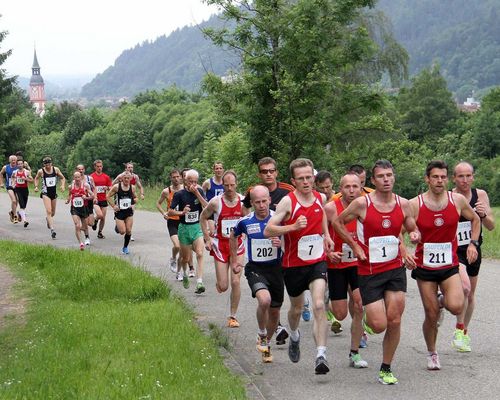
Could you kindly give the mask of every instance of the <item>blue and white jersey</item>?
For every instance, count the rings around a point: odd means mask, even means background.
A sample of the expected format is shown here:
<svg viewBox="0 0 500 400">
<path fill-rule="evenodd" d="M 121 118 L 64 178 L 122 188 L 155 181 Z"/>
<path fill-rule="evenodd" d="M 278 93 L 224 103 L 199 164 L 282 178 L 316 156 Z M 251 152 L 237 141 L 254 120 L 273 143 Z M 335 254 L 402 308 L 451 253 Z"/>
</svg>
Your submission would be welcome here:
<svg viewBox="0 0 500 400">
<path fill-rule="evenodd" d="M 245 234 L 247 238 L 246 248 L 249 262 L 264 266 L 276 266 L 276 264 L 280 264 L 282 252 L 281 254 L 281 248 L 272 246 L 271 239 L 264 237 L 264 230 L 269 220 L 274 213 L 272 210 L 270 214 L 263 220 L 258 219 L 253 212 L 239 220 L 239 221 L 233 231 L 235 236 L 237 237 Z"/>
</svg>

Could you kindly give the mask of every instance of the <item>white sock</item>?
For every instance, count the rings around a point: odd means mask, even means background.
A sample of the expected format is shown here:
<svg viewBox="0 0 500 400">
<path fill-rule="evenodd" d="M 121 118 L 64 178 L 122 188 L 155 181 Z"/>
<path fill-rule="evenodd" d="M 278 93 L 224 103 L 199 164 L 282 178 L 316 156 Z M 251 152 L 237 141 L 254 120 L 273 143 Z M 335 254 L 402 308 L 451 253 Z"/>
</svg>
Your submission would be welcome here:
<svg viewBox="0 0 500 400">
<path fill-rule="evenodd" d="M 318 346 L 317 349 L 317 357 L 324 356 L 322 357 L 326 358 L 326 346 Z"/>
<path fill-rule="evenodd" d="M 296 342 L 299 341 L 300 337 L 299 331 L 297 330 L 294 331 L 290 330 L 290 336 L 292 340 Z"/>
<path fill-rule="evenodd" d="M 258 335 L 261 337 L 267 337 L 267 329 L 262 329 L 264 330 L 258 329 Z"/>
</svg>

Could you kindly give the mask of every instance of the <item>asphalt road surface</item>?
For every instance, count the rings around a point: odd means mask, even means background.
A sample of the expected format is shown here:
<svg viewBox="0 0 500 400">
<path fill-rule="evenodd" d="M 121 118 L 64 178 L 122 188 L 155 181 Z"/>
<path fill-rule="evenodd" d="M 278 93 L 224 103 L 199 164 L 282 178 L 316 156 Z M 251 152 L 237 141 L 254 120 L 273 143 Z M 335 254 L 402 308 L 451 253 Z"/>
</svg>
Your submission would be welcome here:
<svg viewBox="0 0 500 400">
<path fill-rule="evenodd" d="M 204 282 L 208 290 L 200 296 L 194 294 L 195 280 L 186 291 L 167 267 L 171 249 L 165 222 L 158 213 L 138 211 L 134 215 L 133 241 L 129 246 L 130 256 L 120 256 L 123 238 L 115 233 L 111 214 L 104 229 L 105 239 L 99 240 L 91 230 L 92 245 L 85 251 L 101 252 L 127 258 L 133 263 L 162 278 L 194 308 L 200 326 L 205 327 L 210 323 L 218 324 L 228 336 L 232 349 L 226 358 L 228 366 L 244 377 L 249 398 L 266 399 L 358 399 L 363 398 L 382 399 L 389 398 L 412 399 L 496 399 L 500 390 L 498 375 L 500 369 L 500 309 L 497 305 L 500 301 L 500 263 L 496 260 L 483 260 L 477 294 L 477 306 L 470 329 L 472 352 L 461 354 L 450 348 L 455 320 L 448 312 L 438 335 L 438 346 L 442 367 L 441 371 L 427 371 L 426 366 L 426 349 L 421 329 L 424 314 L 415 282 L 409 276 L 406 309 L 403 316 L 401 341 L 391 368 L 400 381 L 397 386 L 385 386 L 378 383 L 377 376 L 381 360 L 381 346 L 383 335 L 370 336 L 368 348 L 360 350 L 363 358 L 369 362 L 369 368 L 358 370 L 349 367 L 348 359 L 350 318 L 343 322 L 344 332 L 339 335 L 329 334 L 327 354 L 331 370 L 328 375 L 314 376 L 315 347 L 312 335 L 312 321 L 300 323 L 302 356 L 299 363 L 293 365 L 288 358 L 286 346 L 272 346 L 274 361 L 270 364 L 262 364 L 260 355 L 255 348 L 256 329 L 255 301 L 251 296 L 246 279 L 242 277 L 242 298 L 238 315 L 241 325 L 239 329 L 226 328 L 225 324 L 229 309 L 229 295 L 215 292 L 215 277 L 213 261 L 206 253 Z M 27 211 L 30 224 L 26 229 L 20 224 L 11 224 L 8 217 L 9 201 L 4 190 L 0 195 L 0 238 L 5 238 L 66 248 L 78 249 L 68 205 L 60 201 L 55 219 L 57 239 L 52 241 L 45 222 L 45 213 L 41 199 L 30 196 Z M 287 301 L 282 309 L 282 322 L 286 322 Z"/>
</svg>

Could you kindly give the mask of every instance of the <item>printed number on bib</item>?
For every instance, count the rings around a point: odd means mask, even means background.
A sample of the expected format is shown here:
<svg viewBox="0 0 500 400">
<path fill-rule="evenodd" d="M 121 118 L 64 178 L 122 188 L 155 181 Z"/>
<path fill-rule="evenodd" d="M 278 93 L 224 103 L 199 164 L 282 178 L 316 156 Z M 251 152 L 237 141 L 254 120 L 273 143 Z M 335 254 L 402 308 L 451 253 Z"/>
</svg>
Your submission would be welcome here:
<svg viewBox="0 0 500 400">
<path fill-rule="evenodd" d="M 96 186 L 96 192 L 99 193 L 105 193 L 106 191 L 106 186 Z"/>
<path fill-rule="evenodd" d="M 462 246 L 467 245 L 470 243 L 471 237 L 471 222 L 469 221 L 458 222 L 457 236 L 458 246 Z"/>
<path fill-rule="evenodd" d="M 47 177 L 45 180 L 47 188 L 48 187 L 52 187 L 56 186 L 56 177 Z"/>
<path fill-rule="evenodd" d="M 185 221 L 188 223 L 194 223 L 198 222 L 199 218 L 199 211 L 193 211 L 185 214 Z"/>
<path fill-rule="evenodd" d="M 258 262 L 263 262 L 275 260 L 278 258 L 278 251 L 277 247 L 273 247 L 271 239 L 251 239 L 251 256 L 253 261 Z"/>
<path fill-rule="evenodd" d="M 228 219 L 226 220 L 222 220 L 221 223 L 221 229 L 222 235 L 225 239 L 230 237 L 231 230 L 236 226 L 239 219 Z"/>
<path fill-rule="evenodd" d="M 399 251 L 399 239 L 394 236 L 381 236 L 379 237 L 373 237 L 369 239 L 369 259 L 371 263 L 379 263 L 391 261 L 397 258 Z"/>
<path fill-rule="evenodd" d="M 323 254 L 323 239 L 321 235 L 317 234 L 313 235 L 308 235 L 301 238 L 298 243 L 298 256 L 301 260 L 306 261 L 316 260 L 320 258 Z"/>
<path fill-rule="evenodd" d="M 357 261 L 357 259 L 354 255 L 353 251 L 350 246 L 346 243 L 343 243 L 342 246 L 342 257 L 341 261 L 345 263 Z"/>
<path fill-rule="evenodd" d="M 21 185 L 25 183 L 25 179 L 21 177 L 17 177 L 16 180 L 16 184 Z"/>
<path fill-rule="evenodd" d="M 427 267 L 434 268 L 445 266 L 452 266 L 452 245 L 451 241 L 446 243 L 424 243 L 423 252 L 423 265 Z"/>
<path fill-rule="evenodd" d="M 74 197 L 72 201 L 73 207 L 78 208 L 83 207 L 84 205 L 84 201 L 82 197 Z"/>
<path fill-rule="evenodd" d="M 119 207 L 122 211 L 123 210 L 127 209 L 131 207 L 131 199 L 129 198 L 122 198 L 120 199 L 119 200 Z"/>
</svg>

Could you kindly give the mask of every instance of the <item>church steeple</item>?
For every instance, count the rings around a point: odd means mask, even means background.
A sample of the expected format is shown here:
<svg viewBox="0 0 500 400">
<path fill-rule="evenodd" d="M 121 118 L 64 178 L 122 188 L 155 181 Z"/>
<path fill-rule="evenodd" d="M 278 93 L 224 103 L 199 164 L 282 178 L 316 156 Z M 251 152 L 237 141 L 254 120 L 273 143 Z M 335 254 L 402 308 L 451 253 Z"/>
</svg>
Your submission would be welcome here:
<svg viewBox="0 0 500 400">
<path fill-rule="evenodd" d="M 37 57 L 36 50 L 35 48 L 34 52 L 34 56 L 32 68 L 32 74 L 29 85 L 30 89 L 29 93 L 30 101 L 35 109 L 35 111 L 38 115 L 42 116 L 45 110 L 45 100 L 44 85 L 44 81 L 40 73 L 40 68 Z"/>
</svg>

